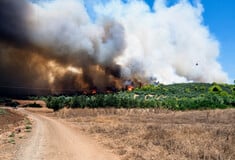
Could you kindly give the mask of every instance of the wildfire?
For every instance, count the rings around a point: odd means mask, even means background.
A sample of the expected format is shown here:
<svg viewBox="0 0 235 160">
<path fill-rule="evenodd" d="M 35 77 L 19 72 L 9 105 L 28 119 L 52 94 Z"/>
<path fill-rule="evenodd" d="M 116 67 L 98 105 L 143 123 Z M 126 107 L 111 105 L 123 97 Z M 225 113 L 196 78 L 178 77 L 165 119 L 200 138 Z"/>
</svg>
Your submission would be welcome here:
<svg viewBox="0 0 235 160">
<path fill-rule="evenodd" d="M 80 68 L 76 68 L 72 66 L 68 66 L 67 69 L 69 71 L 74 72 L 72 73 L 82 74 L 83 72 L 84 71 Z"/>
<path fill-rule="evenodd" d="M 98 91 L 94 89 L 90 92 L 93 94 L 96 94 L 97 92 Z"/>
<path fill-rule="evenodd" d="M 130 85 L 128 86 L 127 87 L 127 91 L 133 91 L 134 90 L 134 86 Z"/>
<path fill-rule="evenodd" d="M 134 82 L 133 81 L 129 79 L 130 80 L 127 80 L 124 82 L 125 90 L 130 91 L 134 91 L 132 90 L 136 87 L 134 87 Z"/>
</svg>

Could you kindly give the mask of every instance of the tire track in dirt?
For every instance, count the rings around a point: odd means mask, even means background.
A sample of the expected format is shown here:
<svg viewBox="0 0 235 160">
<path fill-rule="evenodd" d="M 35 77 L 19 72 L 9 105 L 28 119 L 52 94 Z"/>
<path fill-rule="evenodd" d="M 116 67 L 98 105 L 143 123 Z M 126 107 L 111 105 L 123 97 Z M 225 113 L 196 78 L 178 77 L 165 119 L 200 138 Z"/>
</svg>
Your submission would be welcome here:
<svg viewBox="0 0 235 160">
<path fill-rule="evenodd" d="M 53 160 L 108 160 L 112 159 L 113 160 L 118 160 L 118 157 L 108 152 L 103 148 L 97 144 L 90 138 L 81 134 L 78 130 L 67 123 L 59 121 L 53 118 L 42 115 L 37 113 L 33 113 L 23 110 L 20 111 L 28 115 L 33 120 L 35 124 L 33 130 L 32 137 L 25 142 L 21 147 L 17 153 L 16 160 L 44 160 L 48 159 Z"/>
</svg>

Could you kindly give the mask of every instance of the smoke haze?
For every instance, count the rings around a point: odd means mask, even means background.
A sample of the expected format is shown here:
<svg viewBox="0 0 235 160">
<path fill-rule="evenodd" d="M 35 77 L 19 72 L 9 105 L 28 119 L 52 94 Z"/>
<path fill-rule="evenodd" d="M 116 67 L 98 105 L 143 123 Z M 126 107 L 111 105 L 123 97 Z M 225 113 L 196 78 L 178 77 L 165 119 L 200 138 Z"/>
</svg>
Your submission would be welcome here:
<svg viewBox="0 0 235 160">
<path fill-rule="evenodd" d="M 196 82 L 227 82 L 228 78 L 226 74 L 221 67 L 217 60 L 219 53 L 219 43 L 210 33 L 207 27 L 203 25 L 203 19 L 202 17 L 203 7 L 199 2 L 193 5 L 186 1 L 180 1 L 172 6 L 167 6 L 165 1 L 157 0 L 152 10 L 142 1 L 132 1 L 124 2 L 117 0 L 111 0 L 106 3 L 92 2 L 92 12 L 88 12 L 86 5 L 91 3 L 75 0 L 63 0 L 41 1 L 33 2 L 25 0 L 0 0 L 0 72 L 1 76 L 0 81 L 0 94 L 28 94 L 57 93 L 81 91 L 94 89 L 105 90 L 110 87 L 121 88 L 124 80 L 133 79 L 147 83 L 150 77 L 157 77 L 161 83 Z"/>
</svg>

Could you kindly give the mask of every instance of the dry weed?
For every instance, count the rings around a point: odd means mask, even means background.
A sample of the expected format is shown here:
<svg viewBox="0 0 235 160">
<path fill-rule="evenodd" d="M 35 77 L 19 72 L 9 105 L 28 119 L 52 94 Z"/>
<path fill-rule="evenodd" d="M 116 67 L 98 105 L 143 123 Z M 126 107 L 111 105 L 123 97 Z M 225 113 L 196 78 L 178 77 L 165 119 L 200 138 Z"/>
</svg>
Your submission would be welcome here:
<svg viewBox="0 0 235 160">
<path fill-rule="evenodd" d="M 235 159 L 235 109 L 198 111 L 176 112 L 167 110 L 151 109 L 115 109 L 65 109 L 59 112 L 55 113 L 56 116 L 76 122 L 80 129 L 96 138 L 102 144 L 120 156 L 121 156 L 122 160 L 155 160 L 159 159 L 164 160 L 176 160 L 192 159 L 213 160 Z"/>
</svg>

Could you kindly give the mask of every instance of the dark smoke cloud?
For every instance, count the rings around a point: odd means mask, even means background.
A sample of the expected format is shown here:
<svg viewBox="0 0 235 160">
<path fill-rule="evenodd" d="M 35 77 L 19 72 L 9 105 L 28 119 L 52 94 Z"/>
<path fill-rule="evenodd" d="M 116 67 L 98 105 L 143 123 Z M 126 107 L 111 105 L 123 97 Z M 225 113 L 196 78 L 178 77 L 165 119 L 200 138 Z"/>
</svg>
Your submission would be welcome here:
<svg viewBox="0 0 235 160">
<path fill-rule="evenodd" d="M 29 30 L 30 30 L 28 26 L 28 17 L 30 14 L 30 6 L 26 0 L 1 0 L 0 3 L 0 40 L 4 42 L 13 44 L 19 46 L 23 46 L 27 45 L 30 41 Z"/>
<path fill-rule="evenodd" d="M 44 63 L 44 59 L 40 58 L 37 54 L 31 54 L 33 53 L 27 50 L 22 50 L 22 48 L 9 47 L 9 45 L 4 44 L 0 44 L 0 95 L 21 95 L 42 94 L 46 94 L 50 92 L 49 90 L 44 90 L 50 86 L 47 82 L 47 77 L 43 74 L 41 74 L 47 70 L 47 68 L 42 64 Z"/>
<path fill-rule="evenodd" d="M 93 39 L 87 37 L 81 28 L 87 24 L 83 22 L 79 24 L 73 19 L 68 22 L 58 15 L 53 15 L 54 11 L 58 12 L 57 8 L 49 14 L 37 5 L 25 0 L 0 0 L 0 72 L 1 76 L 0 81 L 0 95 L 14 95 L 47 94 L 52 93 L 56 94 L 65 93 L 75 93 L 79 91 L 88 91 L 95 88 L 101 91 L 105 91 L 107 87 L 116 87 L 120 86 L 120 81 L 121 69 L 119 65 L 115 64 L 113 59 L 122 52 L 123 40 L 123 29 L 121 25 L 109 20 L 100 26 L 100 30 L 104 31 L 103 35 Z M 51 22 L 52 30 L 48 29 Z M 34 14 L 34 10 L 38 10 L 38 13 Z M 84 17 L 78 16 L 79 20 Z M 75 4 L 79 7 L 79 2 Z M 82 35 L 84 35 L 80 38 L 76 38 Z M 41 15 L 39 10 L 42 9 Z M 83 43 L 86 39 L 87 43 Z M 68 69 L 72 66 L 72 70 Z M 62 3 L 61 0 L 58 4 Z"/>
<path fill-rule="evenodd" d="M 45 91 L 37 89 L 33 90 L 29 88 L 35 88 L 35 86 L 42 87 L 48 87 L 48 84 L 45 83 L 45 77 L 42 75 L 39 76 L 39 70 L 33 69 L 33 64 L 32 59 L 34 56 L 31 51 L 33 47 L 31 40 L 30 33 L 30 27 L 29 16 L 32 11 L 29 3 L 25 0 L 1 0 L 0 3 L 0 95 L 12 95 L 33 94 L 37 94 Z M 37 62 L 36 66 L 38 64 L 41 62 Z"/>
</svg>

